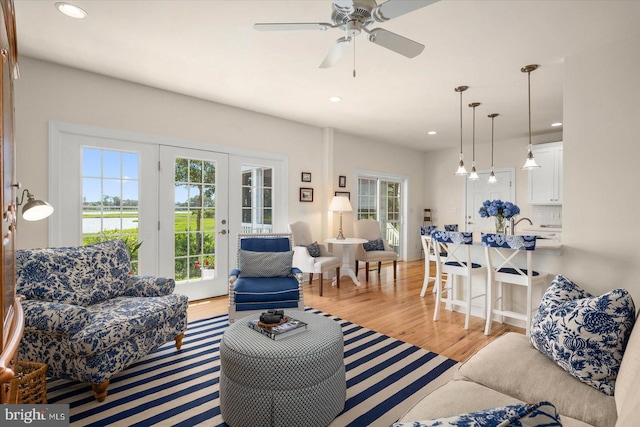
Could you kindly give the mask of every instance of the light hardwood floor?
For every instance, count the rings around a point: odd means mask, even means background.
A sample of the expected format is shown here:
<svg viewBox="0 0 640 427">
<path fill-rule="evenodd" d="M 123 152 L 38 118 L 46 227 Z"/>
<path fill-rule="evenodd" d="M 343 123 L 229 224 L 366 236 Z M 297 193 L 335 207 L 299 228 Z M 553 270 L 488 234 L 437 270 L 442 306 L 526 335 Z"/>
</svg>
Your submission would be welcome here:
<svg viewBox="0 0 640 427">
<path fill-rule="evenodd" d="M 524 333 L 524 329 L 494 322 L 491 337 L 484 336 L 484 319 L 472 316 L 469 330 L 464 330 L 464 314 L 448 311 L 441 307 L 439 321 L 433 322 L 435 299 L 430 287 L 424 298 L 419 297 L 424 277 L 424 260 L 398 263 L 397 281 L 394 283 L 391 264 L 383 265 L 380 277 L 376 271 L 370 271 L 370 279 L 368 284 L 364 282 L 364 266 L 361 266 L 359 276 L 362 286 L 358 287 L 346 276 L 341 279 L 340 289 L 331 286 L 331 280 L 325 279 L 322 298 L 318 294 L 319 288 L 316 276 L 311 286 L 306 280 L 303 285 L 305 305 L 315 308 L 395 338 L 460 361 L 464 361 L 489 342 L 508 331 Z M 228 300 L 226 296 L 191 302 L 188 312 L 190 321 L 228 313 Z"/>
</svg>

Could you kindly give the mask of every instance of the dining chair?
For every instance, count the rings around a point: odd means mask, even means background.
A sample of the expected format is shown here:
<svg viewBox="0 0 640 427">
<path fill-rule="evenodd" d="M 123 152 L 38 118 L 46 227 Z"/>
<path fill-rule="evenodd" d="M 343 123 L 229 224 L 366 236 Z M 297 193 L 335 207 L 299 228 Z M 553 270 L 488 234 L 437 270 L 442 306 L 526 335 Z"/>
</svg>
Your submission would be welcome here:
<svg viewBox="0 0 640 427">
<path fill-rule="evenodd" d="M 378 262 L 378 275 L 380 275 L 382 262 L 393 262 L 393 269 L 394 281 L 397 277 L 397 254 L 390 246 L 382 234 L 379 221 L 370 219 L 362 219 L 355 222 L 354 227 L 354 233 L 356 238 L 362 238 L 367 240 L 368 242 L 357 246 L 355 256 L 355 271 L 357 276 L 360 262 L 365 262 L 365 277 L 367 283 L 369 279 L 369 263 L 374 262 Z"/>
<path fill-rule="evenodd" d="M 423 249 L 424 254 L 425 266 L 424 277 L 422 289 L 420 295 L 422 298 L 426 294 L 429 283 L 432 281 L 434 282 L 433 292 L 436 292 L 435 284 L 436 282 L 436 276 L 431 276 L 430 269 L 431 262 L 436 262 L 436 258 L 433 249 L 430 238 L 431 238 L 431 232 L 435 230 L 437 226 L 421 226 L 421 241 Z"/>
<path fill-rule="evenodd" d="M 472 300 L 481 297 L 486 297 L 486 292 L 472 297 L 473 285 L 472 277 L 485 275 L 487 270 L 485 266 L 471 261 L 471 253 L 470 249 L 473 242 L 473 232 L 465 232 L 433 231 L 431 235 L 431 241 L 434 245 L 434 250 L 437 261 L 437 276 L 436 283 L 442 283 L 442 273 L 447 273 L 447 280 L 446 289 L 441 286 L 436 286 L 436 304 L 434 312 L 434 321 L 438 320 L 441 302 L 446 302 L 447 306 L 462 306 L 465 310 L 465 329 L 469 329 Z M 465 277 L 464 299 L 456 299 L 455 276 Z M 446 290 L 447 296 L 443 298 L 443 290 Z M 486 302 L 484 308 L 486 311 Z"/>
<path fill-rule="evenodd" d="M 485 253 L 487 268 L 487 314 L 485 330 L 485 335 L 490 335 L 493 316 L 498 314 L 500 323 L 504 323 L 504 317 L 524 320 L 526 335 L 529 335 L 533 310 L 532 291 L 533 286 L 546 284 L 547 274 L 533 270 L 532 262 L 536 244 L 536 236 L 495 234 L 491 233 L 482 233 L 481 238 Z M 526 307 L 524 313 L 504 309 L 504 283 L 526 287 Z M 525 267 L 521 267 L 522 263 L 516 264 L 516 257 L 523 252 L 527 254 Z M 498 292 L 496 299 L 493 295 L 493 286 L 498 283 Z M 499 308 L 494 308 L 495 302 L 499 302 Z"/>
<path fill-rule="evenodd" d="M 300 221 L 296 221 L 288 225 L 293 238 L 293 266 L 298 268 L 304 273 L 309 274 L 309 284 L 312 285 L 314 273 L 319 274 L 319 296 L 323 296 L 323 291 L 324 273 L 335 269 L 336 287 L 340 287 L 340 272 L 341 260 L 328 251 L 325 245 L 319 244 L 312 239 L 311 229 L 308 223 Z"/>
</svg>

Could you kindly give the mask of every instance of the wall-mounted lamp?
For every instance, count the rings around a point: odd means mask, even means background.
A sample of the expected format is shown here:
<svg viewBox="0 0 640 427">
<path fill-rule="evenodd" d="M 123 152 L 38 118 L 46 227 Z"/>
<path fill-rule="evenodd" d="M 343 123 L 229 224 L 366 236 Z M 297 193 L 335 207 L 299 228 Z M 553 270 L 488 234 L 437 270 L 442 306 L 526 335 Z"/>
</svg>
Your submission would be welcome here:
<svg viewBox="0 0 640 427">
<path fill-rule="evenodd" d="M 349 200 L 346 196 L 334 196 L 329 206 L 329 211 L 336 212 L 340 212 L 340 219 L 339 232 L 336 239 L 340 240 L 344 240 L 345 238 L 343 234 L 342 225 L 342 212 L 350 212 L 353 210 Z"/>
<path fill-rule="evenodd" d="M 24 189 L 20 198 L 16 197 L 16 204 L 18 207 L 23 204 L 26 193 L 27 200 L 22 209 L 22 218 L 28 221 L 36 221 L 47 218 L 54 212 L 54 208 L 48 203 L 42 200 L 38 200 L 30 193 L 28 189 Z"/>
</svg>

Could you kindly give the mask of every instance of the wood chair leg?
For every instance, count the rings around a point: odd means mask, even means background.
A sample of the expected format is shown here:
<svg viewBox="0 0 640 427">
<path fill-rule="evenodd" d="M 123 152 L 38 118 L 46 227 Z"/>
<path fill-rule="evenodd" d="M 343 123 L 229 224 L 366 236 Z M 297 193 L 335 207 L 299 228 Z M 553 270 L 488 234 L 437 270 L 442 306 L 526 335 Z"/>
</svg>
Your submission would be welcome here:
<svg viewBox="0 0 640 427">
<path fill-rule="evenodd" d="M 359 262 L 357 259 L 355 262 L 355 273 L 356 277 L 357 277 L 359 269 Z"/>
<path fill-rule="evenodd" d="M 397 260 L 394 260 L 393 263 L 393 275 L 395 281 L 397 278 Z"/>
<path fill-rule="evenodd" d="M 369 280 L 369 263 L 367 262 L 365 262 L 365 274 L 366 282 L 370 281 Z"/>
<path fill-rule="evenodd" d="M 337 267 L 336 270 L 336 285 L 339 290 L 340 287 L 340 267 Z"/>
<path fill-rule="evenodd" d="M 313 273 L 309 273 L 309 285 L 311 285 L 313 281 Z"/>
<path fill-rule="evenodd" d="M 381 262 L 378 262 L 378 275 L 380 275 L 381 271 Z"/>
<path fill-rule="evenodd" d="M 324 275 L 322 272 L 318 275 L 320 276 L 319 279 L 320 286 L 319 287 L 319 296 L 323 296 L 323 289 Z"/>
<path fill-rule="evenodd" d="M 182 334 L 178 335 L 175 340 L 175 345 L 177 350 L 180 350 L 183 342 L 184 334 L 183 332 Z"/>
<path fill-rule="evenodd" d="M 94 392 L 96 401 L 101 402 L 102 402 L 106 399 L 107 393 L 108 395 L 107 389 L 109 385 L 109 379 L 104 382 L 99 384 L 92 384 L 92 389 Z"/>
</svg>

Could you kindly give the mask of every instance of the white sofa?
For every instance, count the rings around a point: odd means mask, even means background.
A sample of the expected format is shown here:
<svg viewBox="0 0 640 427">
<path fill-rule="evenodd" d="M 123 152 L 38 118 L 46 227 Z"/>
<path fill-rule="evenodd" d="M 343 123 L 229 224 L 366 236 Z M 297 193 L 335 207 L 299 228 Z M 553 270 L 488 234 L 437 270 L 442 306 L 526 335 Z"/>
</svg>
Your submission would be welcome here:
<svg viewBox="0 0 640 427">
<path fill-rule="evenodd" d="M 640 394 L 637 387 L 640 382 L 640 327 L 636 327 L 631 333 L 615 385 L 615 396 L 608 396 L 575 378 L 531 345 L 527 336 L 516 333 L 507 333 L 481 349 L 459 368 L 451 381 L 425 397 L 398 421 L 407 422 L 439 418 L 513 404 L 549 401 L 555 406 L 565 427 L 601 426 L 606 427 L 634 427 L 640 425 Z"/>
</svg>

